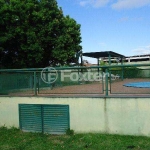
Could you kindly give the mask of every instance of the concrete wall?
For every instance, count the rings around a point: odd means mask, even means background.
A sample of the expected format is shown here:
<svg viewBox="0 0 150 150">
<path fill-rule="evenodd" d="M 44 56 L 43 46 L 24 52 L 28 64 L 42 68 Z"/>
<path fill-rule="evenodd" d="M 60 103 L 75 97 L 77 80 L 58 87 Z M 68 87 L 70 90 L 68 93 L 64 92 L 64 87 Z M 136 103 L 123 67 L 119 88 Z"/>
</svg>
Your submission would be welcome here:
<svg viewBox="0 0 150 150">
<path fill-rule="evenodd" d="M 0 97 L 0 126 L 4 125 L 8 127 L 12 126 L 19 127 L 19 123 L 18 104 L 68 104 L 70 108 L 70 128 L 79 133 L 84 132 L 96 132 L 116 134 L 135 135 L 141 135 L 150 136 L 150 127 L 149 129 L 150 121 L 150 102 L 149 98 L 60 98 L 40 97 Z"/>
</svg>

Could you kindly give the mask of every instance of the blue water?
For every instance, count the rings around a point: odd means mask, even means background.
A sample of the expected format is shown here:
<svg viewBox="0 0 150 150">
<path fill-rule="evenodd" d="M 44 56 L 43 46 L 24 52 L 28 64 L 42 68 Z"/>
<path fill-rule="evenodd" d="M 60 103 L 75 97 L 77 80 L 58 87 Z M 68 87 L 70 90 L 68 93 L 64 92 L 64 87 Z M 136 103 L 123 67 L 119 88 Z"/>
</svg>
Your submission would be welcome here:
<svg viewBox="0 0 150 150">
<path fill-rule="evenodd" d="M 129 87 L 144 88 L 150 88 L 150 82 L 134 82 L 125 84 L 123 85 Z"/>
</svg>

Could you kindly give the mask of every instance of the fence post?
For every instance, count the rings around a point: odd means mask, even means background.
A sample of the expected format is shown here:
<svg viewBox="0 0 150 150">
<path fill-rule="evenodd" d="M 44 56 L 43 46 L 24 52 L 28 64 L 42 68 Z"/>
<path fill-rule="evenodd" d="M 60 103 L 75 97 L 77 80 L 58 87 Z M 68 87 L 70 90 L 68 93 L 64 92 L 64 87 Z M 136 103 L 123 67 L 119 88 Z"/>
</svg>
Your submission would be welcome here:
<svg viewBox="0 0 150 150">
<path fill-rule="evenodd" d="M 106 68 L 105 71 L 105 96 L 108 96 L 108 68 Z"/>
<path fill-rule="evenodd" d="M 36 71 L 34 71 L 34 95 L 37 96 L 37 84 L 36 75 Z"/>
<path fill-rule="evenodd" d="M 40 84 L 39 73 L 37 75 L 37 92 L 39 95 L 39 90 L 40 86 L 39 88 Z"/>
</svg>

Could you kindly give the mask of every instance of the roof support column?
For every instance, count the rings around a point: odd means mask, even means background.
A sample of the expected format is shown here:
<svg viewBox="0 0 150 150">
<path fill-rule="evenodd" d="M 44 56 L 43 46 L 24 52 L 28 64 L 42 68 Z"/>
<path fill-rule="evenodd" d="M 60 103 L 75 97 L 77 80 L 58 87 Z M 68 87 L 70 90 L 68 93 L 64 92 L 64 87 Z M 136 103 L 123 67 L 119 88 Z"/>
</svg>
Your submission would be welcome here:
<svg viewBox="0 0 150 150">
<path fill-rule="evenodd" d="M 122 71 L 121 76 L 122 81 L 124 79 L 123 75 L 124 77 L 124 71 L 123 62 L 123 58 L 121 58 Z"/>
<path fill-rule="evenodd" d="M 83 66 L 83 60 L 82 53 L 80 54 L 81 62 L 81 66 Z"/>
<path fill-rule="evenodd" d="M 99 62 L 99 58 L 97 58 L 97 62 L 98 70 L 98 76 L 99 74 L 99 66 L 100 66 Z"/>
<path fill-rule="evenodd" d="M 109 52 L 109 65 L 111 65 L 111 56 Z"/>
</svg>

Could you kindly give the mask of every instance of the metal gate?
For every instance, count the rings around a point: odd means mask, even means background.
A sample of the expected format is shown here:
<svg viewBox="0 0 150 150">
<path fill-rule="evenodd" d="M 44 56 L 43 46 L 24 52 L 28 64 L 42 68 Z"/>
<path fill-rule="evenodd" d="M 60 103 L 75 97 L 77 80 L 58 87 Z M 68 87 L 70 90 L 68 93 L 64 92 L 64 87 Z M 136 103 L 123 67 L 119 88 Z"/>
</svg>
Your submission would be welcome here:
<svg viewBox="0 0 150 150">
<path fill-rule="evenodd" d="M 28 132 L 38 132 L 54 134 L 65 134 L 67 129 L 71 128 L 70 127 L 69 120 L 69 106 L 67 105 L 54 105 L 28 104 L 19 104 L 19 125 L 21 130 Z"/>
</svg>

